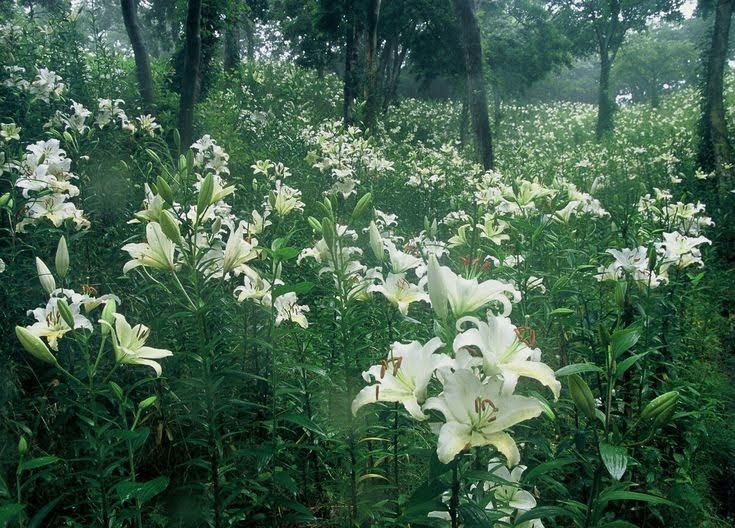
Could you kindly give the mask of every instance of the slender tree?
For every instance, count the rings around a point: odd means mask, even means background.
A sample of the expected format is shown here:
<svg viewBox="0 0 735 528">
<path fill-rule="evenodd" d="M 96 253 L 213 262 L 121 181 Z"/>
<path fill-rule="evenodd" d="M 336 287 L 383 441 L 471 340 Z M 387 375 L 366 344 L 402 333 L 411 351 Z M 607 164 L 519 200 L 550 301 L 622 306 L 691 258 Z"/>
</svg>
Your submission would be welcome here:
<svg viewBox="0 0 735 528">
<path fill-rule="evenodd" d="M 133 49 L 136 71 L 136 75 L 139 87 L 140 95 L 146 109 L 150 109 L 153 105 L 154 101 L 154 91 L 149 58 L 142 35 L 137 15 L 137 8 L 135 0 L 121 0 L 121 7 L 124 24 Z"/>
<path fill-rule="evenodd" d="M 703 108 L 700 124 L 700 137 L 699 160 L 700 166 L 707 171 L 716 171 L 719 190 L 721 197 L 732 189 L 733 151 L 728 135 L 723 94 L 724 84 L 724 73 L 728 55 L 729 37 L 733 7 L 733 0 L 717 0 L 710 48 L 706 59 L 705 74 L 703 90 Z"/>
<path fill-rule="evenodd" d="M 183 147 L 188 148 L 192 141 L 193 113 L 199 75 L 201 52 L 201 37 L 200 28 L 202 5 L 202 0 L 189 0 L 188 3 L 185 33 L 184 68 L 181 83 L 181 93 L 179 109 L 179 128 Z"/>
<path fill-rule="evenodd" d="M 369 0 L 367 14 L 367 23 L 366 28 L 367 32 L 365 46 L 365 69 L 364 98 L 366 107 L 365 112 L 365 126 L 370 129 L 374 128 L 376 116 L 380 107 L 378 69 L 378 23 L 380 14 L 381 0 Z"/>
<path fill-rule="evenodd" d="M 599 57 L 598 111 L 596 134 L 598 140 L 613 130 L 613 119 L 616 106 L 614 95 L 611 91 L 610 82 L 612 66 L 628 31 L 632 29 L 643 30 L 650 19 L 655 16 L 672 17 L 680 16 L 679 9 L 684 0 L 552 0 L 552 4 L 558 15 L 568 27 L 568 32 L 576 41 L 577 52 L 582 56 L 594 51 Z"/>
<path fill-rule="evenodd" d="M 475 14 L 472 0 L 452 0 L 460 31 L 460 37 L 464 58 L 468 104 L 474 138 L 477 159 L 485 169 L 492 169 L 494 164 L 493 153 L 483 66 L 483 57 L 480 32 Z"/>
</svg>

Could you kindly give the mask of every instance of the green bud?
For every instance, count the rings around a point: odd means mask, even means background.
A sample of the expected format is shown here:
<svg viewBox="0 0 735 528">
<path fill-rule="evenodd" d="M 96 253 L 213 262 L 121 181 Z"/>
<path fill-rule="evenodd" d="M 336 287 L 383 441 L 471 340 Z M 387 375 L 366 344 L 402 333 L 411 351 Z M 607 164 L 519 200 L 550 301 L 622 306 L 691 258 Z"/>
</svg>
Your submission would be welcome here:
<svg viewBox="0 0 735 528">
<path fill-rule="evenodd" d="M 40 258 L 36 257 L 36 265 L 38 277 L 42 287 L 47 294 L 51 294 L 56 288 L 55 280 L 49 269 L 46 265 Z"/>
<path fill-rule="evenodd" d="M 205 178 L 201 184 L 197 204 L 197 215 L 202 216 L 205 210 L 211 205 L 214 187 L 214 176 L 210 173 Z"/>
<path fill-rule="evenodd" d="M 117 399 L 121 401 L 124 399 L 124 393 L 121 387 L 116 383 L 110 380 L 109 385 L 110 387 Z"/>
<path fill-rule="evenodd" d="M 10 193 L 6 193 L 1 196 L 0 197 L 0 208 L 6 207 L 10 202 L 11 201 L 11 197 Z"/>
<path fill-rule="evenodd" d="M 15 329 L 16 335 L 20 343 L 28 353 L 40 360 L 55 365 L 59 364 L 56 359 L 42 340 L 36 335 L 31 332 L 26 328 L 21 326 L 16 326 Z"/>
<path fill-rule="evenodd" d="M 103 337 L 109 334 L 110 330 L 114 323 L 114 315 L 116 312 L 116 302 L 112 299 L 108 300 L 103 309 L 101 316 L 101 321 L 103 321 L 107 324 L 101 324 L 101 330 Z"/>
<path fill-rule="evenodd" d="M 369 232 L 369 241 L 371 249 L 378 261 L 382 263 L 384 258 L 384 250 L 383 241 L 377 226 L 374 221 L 371 221 L 368 232 Z"/>
<path fill-rule="evenodd" d="M 74 329 L 74 318 L 72 312 L 66 299 L 59 298 L 57 302 L 57 308 L 63 320 L 69 328 Z"/>
<path fill-rule="evenodd" d="M 657 397 L 647 404 L 642 411 L 640 416 L 642 420 L 656 419 L 660 416 L 673 408 L 678 401 L 679 395 L 678 391 L 671 391 Z"/>
<path fill-rule="evenodd" d="M 212 234 L 215 235 L 219 232 L 221 228 L 222 222 L 221 218 L 217 217 L 212 224 L 211 231 Z"/>
<path fill-rule="evenodd" d="M 595 420 L 596 416 L 595 409 L 596 409 L 595 400 L 590 388 L 581 376 L 575 374 L 567 377 L 567 381 L 571 397 L 579 411 L 591 420 Z"/>
<path fill-rule="evenodd" d="M 159 223 L 164 234 L 173 242 L 179 245 L 183 245 L 183 240 L 180 233 L 179 226 L 179 222 L 171 212 L 167 210 L 163 210 L 159 219 Z"/>
<path fill-rule="evenodd" d="M 28 444 L 24 436 L 21 435 L 19 439 L 17 448 L 20 455 L 22 455 L 26 453 L 28 449 Z"/>
<path fill-rule="evenodd" d="M 312 228 L 316 233 L 321 233 L 322 229 L 321 222 L 320 224 L 319 220 L 312 216 L 309 216 L 307 220 Z"/>
<path fill-rule="evenodd" d="M 174 144 L 177 148 L 177 150 L 180 150 L 180 144 L 181 142 L 180 133 L 178 129 L 174 129 L 173 132 L 173 136 Z"/>
<path fill-rule="evenodd" d="M 139 410 L 142 411 L 154 404 L 157 400 L 157 396 L 154 395 L 149 397 L 145 399 L 139 403 Z"/>
<path fill-rule="evenodd" d="M 59 240 L 55 257 L 55 265 L 56 271 L 61 278 L 64 278 L 68 272 L 69 268 L 69 254 L 67 245 L 64 235 Z"/>
<path fill-rule="evenodd" d="M 68 131 L 64 131 L 62 135 L 66 142 L 71 143 L 73 143 L 73 138 L 69 132 Z"/>
<path fill-rule="evenodd" d="M 372 197 L 371 193 L 368 192 L 360 198 L 355 207 L 352 214 L 352 219 L 357 220 L 362 217 L 369 207 L 371 205 Z"/>
<path fill-rule="evenodd" d="M 430 230 L 430 224 L 429 220 L 427 216 L 424 216 L 423 222 L 424 228 L 424 229 L 428 234 Z"/>
<path fill-rule="evenodd" d="M 336 237 L 336 233 L 334 225 L 329 218 L 325 217 L 322 221 L 321 226 L 322 230 L 322 234 L 328 247 L 331 249 L 334 248 L 335 241 Z"/>
<path fill-rule="evenodd" d="M 615 296 L 615 301 L 618 306 L 622 308 L 625 304 L 627 288 L 627 282 L 623 281 L 619 281 L 616 283 Z"/>
<path fill-rule="evenodd" d="M 166 180 L 159 175 L 156 182 L 156 190 L 167 203 L 171 204 L 174 200 L 173 192 L 170 186 Z"/>
</svg>

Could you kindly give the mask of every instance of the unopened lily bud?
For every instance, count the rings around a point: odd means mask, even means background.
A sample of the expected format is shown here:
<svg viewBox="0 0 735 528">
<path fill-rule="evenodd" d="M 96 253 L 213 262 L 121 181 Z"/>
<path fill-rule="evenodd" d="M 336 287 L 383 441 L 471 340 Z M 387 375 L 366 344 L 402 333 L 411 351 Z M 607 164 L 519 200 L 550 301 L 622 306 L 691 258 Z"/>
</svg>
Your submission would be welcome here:
<svg viewBox="0 0 735 528">
<path fill-rule="evenodd" d="M 47 294 L 51 294 L 56 288 L 55 280 L 49 269 L 46 265 L 40 258 L 36 257 L 36 265 L 38 276 L 40 282 L 42 287 Z"/>
<path fill-rule="evenodd" d="M 74 317 L 68 303 L 65 299 L 61 298 L 57 300 L 57 308 L 63 320 L 69 327 L 73 329 L 75 325 L 74 322 Z"/>
<path fill-rule="evenodd" d="M 370 205 L 372 200 L 372 195 L 368 192 L 360 198 L 355 207 L 352 214 L 352 219 L 356 220 L 363 216 L 366 211 Z"/>
<path fill-rule="evenodd" d="M 214 177 L 210 172 L 201 183 L 197 204 L 197 213 L 200 217 L 211 203 L 214 189 Z"/>
<path fill-rule="evenodd" d="M 157 396 L 154 395 L 147 398 L 140 402 L 139 407 L 140 411 L 144 410 L 154 404 L 157 400 Z"/>
<path fill-rule="evenodd" d="M 448 315 L 448 296 L 442 273 L 436 256 L 432 254 L 429 257 L 427 277 L 428 281 L 428 292 L 433 310 L 440 319 L 444 320 Z"/>
<path fill-rule="evenodd" d="M 627 283 L 620 281 L 616 283 L 615 294 L 615 301 L 618 306 L 622 308 L 625 304 L 627 288 Z"/>
<path fill-rule="evenodd" d="M 336 233 L 334 225 L 329 218 L 325 217 L 322 221 L 321 225 L 322 229 L 322 234 L 328 247 L 331 249 L 333 248 L 335 243 Z"/>
<path fill-rule="evenodd" d="M 438 232 L 438 223 L 436 219 L 434 219 L 431 224 L 430 235 L 431 233 L 432 238 L 435 238 Z"/>
<path fill-rule="evenodd" d="M 64 278 L 68 272 L 69 268 L 69 254 L 67 245 L 64 235 L 59 240 L 55 257 L 55 265 L 56 271 L 61 278 Z"/>
<path fill-rule="evenodd" d="M 27 441 L 24 436 L 19 437 L 18 447 L 17 445 L 18 453 L 21 455 L 25 454 L 28 450 L 28 446 Z"/>
<path fill-rule="evenodd" d="M 101 316 L 101 321 L 103 321 L 107 324 L 101 324 L 101 331 L 103 336 L 107 336 L 111 328 L 114 323 L 114 315 L 116 312 L 116 302 L 112 299 L 108 300 L 103 309 Z"/>
<path fill-rule="evenodd" d="M 657 397 L 647 404 L 641 412 L 641 419 L 645 420 L 652 419 L 656 420 L 661 416 L 673 411 L 673 408 L 677 402 L 679 397 L 678 391 L 671 391 Z"/>
<path fill-rule="evenodd" d="M 430 224 L 429 220 L 427 216 L 424 216 L 423 222 L 424 228 L 424 230 L 428 233 L 430 229 Z"/>
<path fill-rule="evenodd" d="M 10 202 L 11 198 L 11 197 L 10 193 L 4 193 L 0 198 L 0 208 L 6 207 Z"/>
<path fill-rule="evenodd" d="M 156 189 L 158 193 L 164 200 L 170 204 L 173 203 L 173 192 L 171 188 L 166 180 L 158 175 L 156 183 Z"/>
<path fill-rule="evenodd" d="M 594 397 L 589 387 L 582 377 L 577 374 L 568 376 L 568 385 L 572 399 L 577 407 L 588 419 L 593 420 L 596 418 L 595 408 L 596 409 Z"/>
<path fill-rule="evenodd" d="M 384 258 L 384 250 L 383 241 L 377 226 L 374 221 L 371 221 L 369 228 L 369 241 L 371 249 L 378 261 L 382 263 Z"/>
<path fill-rule="evenodd" d="M 164 234 L 173 242 L 181 246 L 183 243 L 179 228 L 178 221 L 171 212 L 167 210 L 163 210 L 159 219 L 159 223 Z"/>
<path fill-rule="evenodd" d="M 28 353 L 40 360 L 54 365 L 58 364 L 56 359 L 42 340 L 36 335 L 31 332 L 26 328 L 21 326 L 16 326 L 15 331 L 19 342 Z"/>
<path fill-rule="evenodd" d="M 321 233 L 322 229 L 321 223 L 320 223 L 318 219 L 312 216 L 309 216 L 307 220 L 312 228 L 316 233 Z"/>
<path fill-rule="evenodd" d="M 214 221 L 211 228 L 211 232 L 214 236 L 215 235 L 220 231 L 222 223 L 221 217 L 217 217 Z"/>
</svg>

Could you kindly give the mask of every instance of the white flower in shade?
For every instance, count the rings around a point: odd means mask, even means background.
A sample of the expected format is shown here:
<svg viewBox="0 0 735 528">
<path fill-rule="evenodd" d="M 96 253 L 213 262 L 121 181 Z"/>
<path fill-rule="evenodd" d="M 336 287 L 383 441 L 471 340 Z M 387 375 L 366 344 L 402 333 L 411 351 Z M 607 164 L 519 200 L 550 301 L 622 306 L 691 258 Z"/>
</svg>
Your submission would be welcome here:
<svg viewBox="0 0 735 528">
<path fill-rule="evenodd" d="M 153 222 L 149 222 L 146 226 L 146 243 L 134 243 L 123 245 L 122 250 L 128 252 L 133 260 L 127 262 L 124 266 L 123 273 L 127 273 L 130 270 L 139 266 L 149 267 L 159 269 L 168 269 L 172 270 L 175 268 L 174 259 L 176 246 L 171 240 L 166 237 L 161 228 L 160 224 Z"/>
<path fill-rule="evenodd" d="M 34 315 L 36 322 L 26 328 L 31 332 L 37 336 L 46 338 L 51 349 L 58 351 L 58 341 L 68 332 L 73 330 L 63 319 L 58 309 L 58 298 L 52 297 L 48 301 L 45 307 L 40 307 L 28 312 L 28 315 Z M 83 328 L 92 331 L 93 328 L 91 322 L 85 317 L 79 313 L 79 305 L 75 304 L 69 305 L 73 318 L 74 324 L 74 328 L 79 329 Z"/>
<path fill-rule="evenodd" d="M 20 136 L 21 128 L 14 123 L 2 123 L 0 126 L 0 138 L 5 141 L 16 140 L 20 140 Z"/>
<path fill-rule="evenodd" d="M 537 399 L 516 395 L 504 395 L 501 390 L 501 382 L 496 380 L 481 381 L 471 370 L 463 369 L 452 371 L 444 368 L 439 377 L 444 389 L 440 396 L 429 398 L 423 406 L 424 411 L 435 410 L 442 413 L 446 421 L 439 430 L 437 454 L 440 461 L 446 464 L 450 462 L 463 450 L 476 446 L 492 445 L 506 458 L 508 466 L 517 465 L 520 460 L 520 454 L 514 440 L 505 430 L 520 422 L 539 416 L 543 408 Z"/>
<path fill-rule="evenodd" d="M 266 280 L 257 275 L 258 274 L 251 270 L 243 275 L 243 285 L 235 288 L 234 293 L 239 302 L 249 300 L 267 307 L 271 306 L 272 300 L 272 285 Z M 276 285 L 282 284 L 282 281 L 276 279 Z"/>
<path fill-rule="evenodd" d="M 269 204 L 276 213 L 281 216 L 285 216 L 294 211 L 302 211 L 305 205 L 301 200 L 301 191 L 285 185 L 277 179 L 275 191 L 270 195 Z"/>
<path fill-rule="evenodd" d="M 674 265 L 680 268 L 686 268 L 695 264 L 701 268 L 704 264 L 702 260 L 701 252 L 698 246 L 702 244 L 711 244 L 711 240 L 703 236 L 695 237 L 689 237 L 675 231 L 671 233 L 663 233 L 664 241 L 660 243 L 655 244 L 660 260 L 661 271 L 664 272 L 670 267 Z"/>
<path fill-rule="evenodd" d="M 73 203 L 66 202 L 67 196 L 62 194 L 50 194 L 42 197 L 34 201 L 28 208 L 27 215 L 28 219 L 40 219 L 45 218 L 52 222 L 56 227 L 60 227 L 65 220 L 70 218 L 74 219 L 78 210 Z"/>
<path fill-rule="evenodd" d="M 428 384 L 437 368 L 452 366 L 452 360 L 446 354 L 434 354 L 443 344 L 436 336 L 423 346 L 417 340 L 406 344 L 397 342 L 393 344 L 386 360 L 370 368 L 362 374 L 366 381 L 376 383 L 364 387 L 357 395 L 352 404 L 353 415 L 364 405 L 380 401 L 401 403 L 416 420 L 424 420 L 428 417 L 421 411 L 421 405 L 426 400 Z"/>
<path fill-rule="evenodd" d="M 115 353 L 116 361 L 122 364 L 143 365 L 148 366 L 154 369 L 157 376 L 161 376 L 162 370 L 160 364 L 155 360 L 174 355 L 170 350 L 162 349 L 144 346 L 150 334 L 150 329 L 144 325 L 139 324 L 132 328 L 123 315 L 116 313 L 114 314 L 115 322 L 113 337 L 113 346 Z"/>
<path fill-rule="evenodd" d="M 284 321 L 290 321 L 304 328 L 308 328 L 308 321 L 304 313 L 310 311 L 309 307 L 305 305 L 299 305 L 297 296 L 295 292 L 288 292 L 276 298 L 273 304 L 276 311 L 275 325 L 278 326 Z"/>
<path fill-rule="evenodd" d="M 511 238 L 504 232 L 508 226 L 507 222 L 500 220 L 496 220 L 493 215 L 486 214 L 484 218 L 484 223 L 476 225 L 480 231 L 480 236 L 489 240 L 498 246 L 504 241 Z"/>
<path fill-rule="evenodd" d="M 394 274 L 403 273 L 411 269 L 418 267 L 423 261 L 419 258 L 399 250 L 391 240 L 385 240 L 384 245 L 388 251 L 391 264 L 391 269 Z"/>
<path fill-rule="evenodd" d="M 477 279 L 466 279 L 456 274 L 449 268 L 445 266 L 441 266 L 433 255 L 429 256 L 428 276 L 428 291 L 434 311 L 441 318 L 445 318 L 448 314 L 447 304 L 456 318 L 470 314 L 497 301 L 502 307 L 502 315 L 507 316 L 512 311 L 511 300 L 518 301 L 521 294 L 511 285 L 495 280 L 489 280 L 479 283 Z"/>
<path fill-rule="evenodd" d="M 253 239 L 249 242 L 244 240 L 244 226 L 240 225 L 235 231 L 230 234 L 224 252 L 222 266 L 222 273 L 226 274 L 232 271 L 236 271 L 246 263 L 257 257 L 257 252 L 255 248 L 257 245 L 257 240 Z"/>
<path fill-rule="evenodd" d="M 510 471 L 500 459 L 493 457 L 488 466 L 488 472 L 498 477 L 499 481 L 508 483 L 499 484 L 494 481 L 484 483 L 484 490 L 493 493 L 493 499 L 487 505 L 485 509 L 499 511 L 508 515 L 498 520 L 510 524 L 513 514 L 517 511 L 518 516 L 536 507 L 537 502 L 533 495 L 519 486 L 522 473 L 526 470 L 526 466 L 517 465 Z M 545 528 L 539 519 L 535 519 L 516 525 L 520 528 Z"/>
<path fill-rule="evenodd" d="M 546 293 L 546 288 L 543 281 L 543 278 L 530 275 L 526 281 L 526 287 L 528 291 L 537 290 L 541 293 Z"/>
<path fill-rule="evenodd" d="M 0 273 L 1 273 L 5 272 L 6 268 L 6 265 L 3 259 L 1 257 L 0 259 Z"/>
<path fill-rule="evenodd" d="M 136 118 L 139 123 L 139 129 L 143 132 L 147 133 L 150 137 L 154 137 L 156 131 L 161 129 L 161 126 L 158 124 L 153 116 L 149 114 L 142 115 Z"/>
<path fill-rule="evenodd" d="M 367 291 L 381 293 L 392 304 L 398 308 L 401 314 L 406 315 L 410 304 L 417 301 L 430 302 L 429 297 L 421 286 L 412 284 L 407 281 L 404 273 L 397 274 L 389 273 L 385 279 L 380 278 L 380 283 L 368 287 Z"/>
<path fill-rule="evenodd" d="M 496 317 L 489 315 L 486 323 L 475 317 L 464 317 L 457 322 L 458 329 L 467 322 L 473 325 L 456 336 L 453 345 L 455 353 L 463 349 L 469 351 L 474 349 L 479 350 L 482 355 L 482 366 L 484 373 L 488 376 L 498 377 L 502 382 L 502 391 L 505 396 L 513 393 L 520 377 L 527 377 L 535 379 L 550 388 L 557 400 L 560 394 L 561 384 L 555 377 L 554 372 L 550 367 L 540 361 L 541 352 L 520 339 L 521 331 L 506 317 Z"/>
</svg>

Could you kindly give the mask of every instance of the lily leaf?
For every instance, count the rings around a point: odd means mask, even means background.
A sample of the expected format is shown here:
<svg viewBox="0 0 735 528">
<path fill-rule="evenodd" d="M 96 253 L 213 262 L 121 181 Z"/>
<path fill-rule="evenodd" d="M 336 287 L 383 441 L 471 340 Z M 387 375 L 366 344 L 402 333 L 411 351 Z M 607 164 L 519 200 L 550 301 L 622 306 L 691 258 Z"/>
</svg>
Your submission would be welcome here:
<svg viewBox="0 0 735 528">
<path fill-rule="evenodd" d="M 604 464 L 609 473 L 614 479 L 619 481 L 625 473 L 627 466 L 627 451 L 624 447 L 611 445 L 601 441 L 599 447 L 601 457 Z"/>
</svg>

